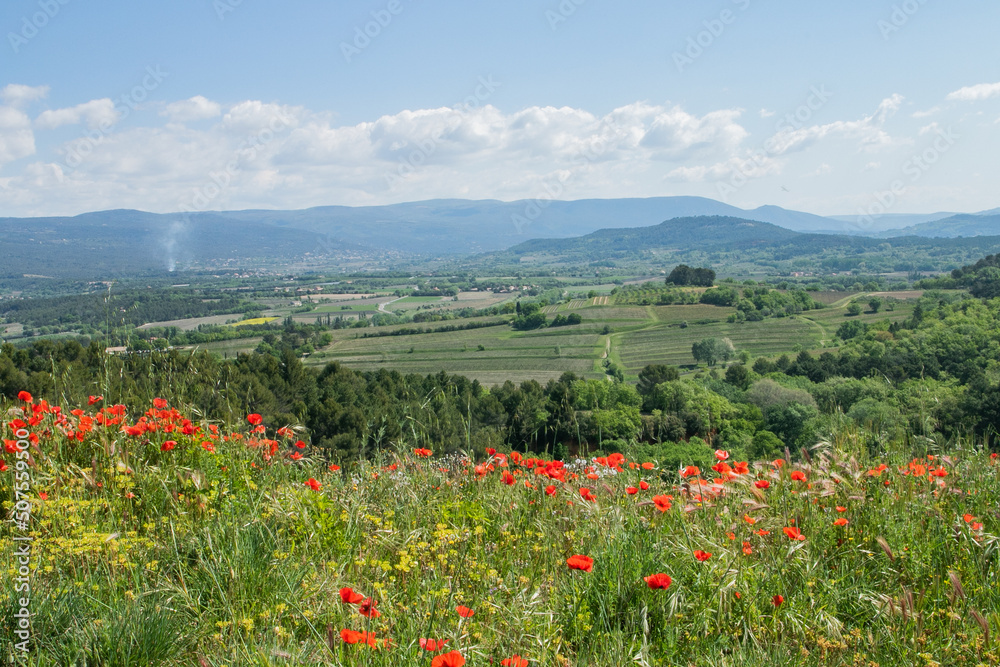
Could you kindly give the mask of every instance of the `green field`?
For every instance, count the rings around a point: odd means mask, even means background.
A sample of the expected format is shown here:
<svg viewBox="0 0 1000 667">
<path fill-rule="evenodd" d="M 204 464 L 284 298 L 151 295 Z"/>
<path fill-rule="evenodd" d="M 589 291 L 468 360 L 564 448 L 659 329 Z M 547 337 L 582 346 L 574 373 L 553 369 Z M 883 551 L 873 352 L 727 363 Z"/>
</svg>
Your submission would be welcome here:
<svg viewBox="0 0 1000 667">
<path fill-rule="evenodd" d="M 535 380 L 545 382 L 569 371 L 591 378 L 605 377 L 603 362 L 605 354 L 633 379 L 646 364 L 665 364 L 696 369 L 691 352 L 692 344 L 706 338 L 729 338 L 739 352 L 745 350 L 754 356 L 776 357 L 801 351 L 833 350 L 838 327 L 846 321 L 846 306 L 855 298 L 866 304 L 870 294 L 819 293 L 831 306 L 784 318 L 770 318 L 757 322 L 731 323 L 725 321 L 735 309 L 704 304 L 657 306 L 597 305 L 604 297 L 581 299 L 546 307 L 546 315 L 577 313 L 583 317 L 582 325 L 518 332 L 505 325 L 470 330 L 364 338 L 365 334 L 415 327 L 430 330 L 451 325 L 498 320 L 494 318 L 464 319 L 446 322 L 374 328 L 333 330 L 334 343 L 309 355 L 305 363 L 316 366 L 332 362 L 363 371 L 385 367 L 405 373 L 431 374 L 443 371 L 467 376 L 488 385 Z M 914 302 L 900 300 L 893 304 L 894 310 L 863 314 L 854 319 L 868 323 L 903 320 L 911 315 Z M 253 338 L 200 345 L 201 349 L 228 356 L 252 351 L 262 339 Z M 370 302 L 351 304 L 352 310 L 340 310 L 340 303 L 323 306 L 332 314 L 357 315 L 361 310 L 372 312 L 378 305 Z M 436 297 L 407 297 L 388 306 L 390 311 L 397 303 L 421 304 L 440 300 Z M 312 323 L 322 310 L 295 315 L 294 319 Z M 912 292 L 879 294 L 899 299 L 918 295 Z"/>
<path fill-rule="evenodd" d="M 462 374 L 488 384 L 535 379 L 541 381 L 559 377 L 565 370 L 597 378 L 602 374 L 594 371 L 594 361 L 603 349 L 603 338 L 597 325 L 586 323 L 578 326 L 517 333 L 506 325 L 463 331 L 369 338 L 360 338 L 365 331 L 347 330 L 334 332 L 335 340 L 332 345 L 310 356 L 308 364 L 323 364 L 336 361 L 348 367 L 363 370 L 387 367 L 405 373 L 429 374 L 441 371 Z"/>
</svg>

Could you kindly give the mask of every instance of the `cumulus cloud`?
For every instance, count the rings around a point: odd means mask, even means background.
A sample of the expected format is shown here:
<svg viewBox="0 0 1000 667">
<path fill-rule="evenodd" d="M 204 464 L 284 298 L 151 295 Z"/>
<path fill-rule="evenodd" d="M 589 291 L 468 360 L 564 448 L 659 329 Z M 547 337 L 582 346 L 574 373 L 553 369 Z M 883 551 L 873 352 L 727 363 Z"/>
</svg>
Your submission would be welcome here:
<svg viewBox="0 0 1000 667">
<path fill-rule="evenodd" d="M 116 123 L 119 117 L 113 101 L 108 98 L 94 100 L 72 107 L 54 110 L 48 110 L 39 115 L 35 122 L 37 127 L 44 129 L 54 129 L 65 125 L 84 124 L 91 129 Z"/>
<path fill-rule="evenodd" d="M 180 123 L 210 119 L 221 115 L 221 105 L 199 95 L 188 99 L 168 104 L 160 115 L 166 116 L 173 122 Z"/>
<path fill-rule="evenodd" d="M 40 86 L 34 87 L 21 84 L 9 84 L 0 91 L 0 99 L 7 105 L 17 108 L 21 108 L 31 102 L 46 97 L 49 91 L 49 86 Z"/>
<path fill-rule="evenodd" d="M 1000 96 L 1000 82 L 996 83 L 986 83 L 965 87 L 950 93 L 946 99 L 950 101 L 980 101 Z"/>
<path fill-rule="evenodd" d="M 0 166 L 17 159 L 35 154 L 35 142 L 30 119 L 25 113 L 11 106 L 0 106 Z"/>
<path fill-rule="evenodd" d="M 854 121 L 838 121 L 822 125 L 807 126 L 778 133 L 772 139 L 771 153 L 781 155 L 794 151 L 801 150 L 823 139 L 834 136 L 858 139 L 861 147 L 868 150 L 892 144 L 892 139 L 883 128 L 885 122 L 898 111 L 904 98 L 900 95 L 895 94 L 881 102 L 873 114 Z"/>
<path fill-rule="evenodd" d="M 162 105 L 160 125 L 119 128 L 95 141 L 83 136 L 56 146 L 44 158 L 17 173 L 4 175 L 2 197 L 22 214 L 56 214 L 125 207 L 164 212 L 186 209 L 297 208 L 335 203 L 361 205 L 449 197 L 515 199 L 543 197 L 574 198 L 661 195 L 667 183 L 704 183 L 725 179 L 737 171 L 752 177 L 779 174 L 794 154 L 828 138 L 853 140 L 830 142 L 825 150 L 841 151 L 846 144 L 864 148 L 892 142 L 882 125 L 901 107 L 901 95 L 886 98 L 870 115 L 855 120 L 795 128 L 789 126 L 773 138 L 759 161 L 742 123 L 743 109 L 724 108 L 696 114 L 678 105 L 634 102 L 601 115 L 581 108 L 540 106 L 505 112 L 489 104 L 405 110 L 349 125 L 337 125 L 329 113 L 253 100 L 225 106 L 199 96 Z M 31 122 L 20 110 L 1 107 L 0 163 L 34 153 Z M 114 118 L 110 101 L 99 100 L 44 113 L 35 120 L 36 130 Z M 814 164 L 832 159 L 823 153 Z M 191 120 L 211 121 L 189 126 Z"/>
</svg>

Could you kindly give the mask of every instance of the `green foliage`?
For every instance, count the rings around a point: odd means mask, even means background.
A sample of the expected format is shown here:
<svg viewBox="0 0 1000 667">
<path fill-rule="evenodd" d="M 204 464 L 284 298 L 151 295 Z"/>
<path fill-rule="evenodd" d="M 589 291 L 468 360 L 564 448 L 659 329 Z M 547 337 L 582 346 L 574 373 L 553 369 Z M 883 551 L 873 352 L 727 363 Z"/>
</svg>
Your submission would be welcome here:
<svg viewBox="0 0 1000 667">
<path fill-rule="evenodd" d="M 680 286 L 702 286 L 711 287 L 714 283 L 716 275 L 715 271 L 709 268 L 702 267 L 694 268 L 682 264 L 675 267 L 666 278 L 666 284 Z"/>
</svg>

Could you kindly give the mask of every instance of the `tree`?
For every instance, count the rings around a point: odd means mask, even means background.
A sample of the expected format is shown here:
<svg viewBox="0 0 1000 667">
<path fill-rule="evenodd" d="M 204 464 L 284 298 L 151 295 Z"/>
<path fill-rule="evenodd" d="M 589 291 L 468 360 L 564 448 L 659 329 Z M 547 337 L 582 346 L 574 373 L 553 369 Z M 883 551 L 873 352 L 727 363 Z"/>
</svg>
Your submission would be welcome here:
<svg viewBox="0 0 1000 667">
<path fill-rule="evenodd" d="M 715 271 L 711 269 L 702 267 L 698 268 L 693 268 L 687 265 L 681 264 L 674 268 L 666 278 L 665 283 L 669 285 L 686 286 L 702 286 L 711 287 L 714 283 L 716 276 Z"/>
<path fill-rule="evenodd" d="M 739 388 L 744 391 L 749 388 L 751 379 L 750 372 L 744 364 L 734 364 L 727 369 L 725 378 L 726 382 Z"/>
<path fill-rule="evenodd" d="M 861 314 L 863 309 L 861 305 L 857 302 L 853 302 L 847 306 L 847 316 L 857 316 Z"/>
<path fill-rule="evenodd" d="M 713 338 L 708 338 L 694 343 L 692 346 L 692 355 L 696 362 L 705 363 L 709 366 L 714 366 L 718 358 L 717 351 L 717 339 Z"/>
<path fill-rule="evenodd" d="M 869 307 L 873 313 L 878 313 L 883 305 L 883 300 L 878 297 L 872 297 L 868 303 Z"/>
<path fill-rule="evenodd" d="M 696 361 L 705 363 L 710 366 L 714 366 L 719 359 L 727 361 L 735 355 L 735 348 L 731 340 L 727 338 L 720 339 L 712 338 L 708 338 L 693 344 L 692 349 L 692 354 Z"/>
<path fill-rule="evenodd" d="M 636 388 L 639 394 L 644 397 L 651 395 L 656 386 L 664 382 L 679 380 L 679 372 L 676 367 L 659 364 L 652 364 L 646 366 L 639 372 L 638 381 Z"/>
</svg>

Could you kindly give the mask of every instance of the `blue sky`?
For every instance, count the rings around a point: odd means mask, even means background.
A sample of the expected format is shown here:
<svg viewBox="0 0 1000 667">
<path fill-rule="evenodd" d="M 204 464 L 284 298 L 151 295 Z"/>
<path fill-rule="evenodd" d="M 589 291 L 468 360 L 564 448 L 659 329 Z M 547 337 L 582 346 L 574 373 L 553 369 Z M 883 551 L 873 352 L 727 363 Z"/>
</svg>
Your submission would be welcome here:
<svg viewBox="0 0 1000 667">
<path fill-rule="evenodd" d="M 745 207 L 772 204 L 819 213 L 974 211 L 1000 206 L 996 188 L 1000 135 L 1000 49 L 995 38 L 1000 5 L 982 0 L 846 0 L 836 3 L 747 0 L 679 1 L 533 0 L 529 2 L 384 0 L 358 2 L 202 0 L 145 1 L 7 0 L 0 8 L 0 215 L 73 214 L 112 207 L 172 212 L 181 209 L 294 208 L 328 204 L 378 204 L 441 197 L 515 199 L 701 195 Z"/>
</svg>

